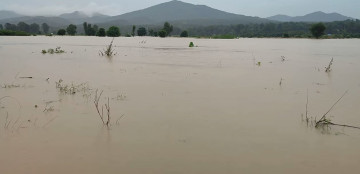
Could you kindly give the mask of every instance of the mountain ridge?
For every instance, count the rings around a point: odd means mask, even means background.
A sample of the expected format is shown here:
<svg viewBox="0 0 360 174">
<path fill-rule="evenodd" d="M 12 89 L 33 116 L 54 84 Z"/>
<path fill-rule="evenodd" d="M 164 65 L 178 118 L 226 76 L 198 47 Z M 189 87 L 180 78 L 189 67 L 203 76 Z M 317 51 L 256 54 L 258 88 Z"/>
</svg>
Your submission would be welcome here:
<svg viewBox="0 0 360 174">
<path fill-rule="evenodd" d="M 310 13 L 302 16 L 295 16 L 281 15 L 281 14 L 269 17 L 266 19 L 282 22 L 329 22 L 350 20 L 354 19 L 355 18 L 348 17 L 341 14 L 335 12 L 331 13 L 325 13 L 321 11 L 317 11 L 317 12 Z"/>
</svg>

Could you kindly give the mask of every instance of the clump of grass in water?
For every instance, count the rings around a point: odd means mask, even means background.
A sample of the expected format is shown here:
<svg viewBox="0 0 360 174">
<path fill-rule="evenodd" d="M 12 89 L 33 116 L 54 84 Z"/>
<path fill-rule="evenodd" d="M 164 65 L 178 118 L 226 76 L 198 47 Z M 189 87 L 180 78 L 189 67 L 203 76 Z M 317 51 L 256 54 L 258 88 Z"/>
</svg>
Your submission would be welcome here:
<svg viewBox="0 0 360 174">
<path fill-rule="evenodd" d="M 12 88 L 16 88 L 25 87 L 25 85 L 15 84 L 4 84 L 0 87 L 2 88 L 11 89 Z"/>
<path fill-rule="evenodd" d="M 113 38 L 110 44 L 102 51 L 100 51 L 99 55 L 104 56 L 109 56 L 107 57 L 115 56 L 117 53 L 114 52 L 113 45 L 114 38 Z"/>
<path fill-rule="evenodd" d="M 286 59 L 285 58 L 285 56 L 281 56 L 281 60 L 283 63 Z"/>
<path fill-rule="evenodd" d="M 57 82 L 54 83 L 56 83 L 56 87 L 60 92 L 60 93 L 64 94 L 68 94 L 73 95 L 77 93 L 77 92 L 81 92 L 85 93 L 90 90 L 88 83 L 74 84 L 73 83 L 69 85 L 70 84 L 65 84 L 61 83 L 64 81 L 61 79 Z"/>
<path fill-rule="evenodd" d="M 42 54 L 46 54 L 47 53 L 52 54 L 57 53 L 55 54 L 65 53 L 65 50 L 62 50 L 61 47 L 57 47 L 54 49 L 51 48 L 46 51 L 47 50 L 42 50 Z"/>
</svg>

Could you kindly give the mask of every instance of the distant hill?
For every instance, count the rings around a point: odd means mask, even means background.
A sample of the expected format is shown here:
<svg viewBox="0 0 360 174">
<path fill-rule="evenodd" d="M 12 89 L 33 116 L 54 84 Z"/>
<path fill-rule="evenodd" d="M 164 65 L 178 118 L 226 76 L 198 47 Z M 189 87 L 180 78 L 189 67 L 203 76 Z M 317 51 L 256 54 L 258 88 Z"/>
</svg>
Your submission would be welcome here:
<svg viewBox="0 0 360 174">
<path fill-rule="evenodd" d="M 7 11 L 3 10 L 1 11 L 0 12 L 0 20 L 3 19 L 13 18 L 23 16 L 12 11 Z"/>
<path fill-rule="evenodd" d="M 110 16 L 104 15 L 99 13 L 95 13 L 91 16 L 86 15 L 84 12 L 78 11 L 74 11 L 76 12 L 69 13 L 65 13 L 58 16 L 58 17 L 66 19 L 70 21 L 74 24 L 82 24 L 83 22 L 94 23 L 99 23 L 108 21 L 110 18 Z"/>
<path fill-rule="evenodd" d="M 234 24 L 261 23 L 265 22 L 269 22 L 269 20 L 260 18 L 234 14 L 222 11 L 203 5 L 196 5 L 175 0 L 172 1 L 153 6 L 145 9 L 132 12 L 112 17 L 107 23 L 119 23 L 119 21 L 127 21 L 132 24 L 139 25 L 155 25 L 160 24 L 166 21 L 172 22 L 173 21 L 177 21 L 180 23 L 186 23 L 192 25 L 212 25 L 221 24 L 225 25 Z"/>
<path fill-rule="evenodd" d="M 325 22 L 344 21 L 350 19 L 354 19 L 337 13 L 326 13 L 322 12 L 318 11 L 320 12 L 316 12 L 308 14 L 303 16 L 299 16 L 293 17 L 285 15 L 277 15 L 269 17 L 267 19 L 276 21 L 285 22 Z"/>
<path fill-rule="evenodd" d="M 65 19 L 77 19 L 81 18 L 80 19 L 84 18 L 88 18 L 89 16 L 88 17 L 85 13 L 78 11 L 77 11 L 70 13 L 65 13 L 58 16 Z"/>
</svg>

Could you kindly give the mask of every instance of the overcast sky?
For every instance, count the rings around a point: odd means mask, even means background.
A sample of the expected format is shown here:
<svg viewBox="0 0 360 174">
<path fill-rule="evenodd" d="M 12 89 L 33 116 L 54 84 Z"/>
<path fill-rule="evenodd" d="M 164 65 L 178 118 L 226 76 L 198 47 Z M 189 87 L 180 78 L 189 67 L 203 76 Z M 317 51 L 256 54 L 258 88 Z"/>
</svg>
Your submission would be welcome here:
<svg viewBox="0 0 360 174">
<path fill-rule="evenodd" d="M 233 13 L 252 16 L 267 17 L 278 14 L 284 14 L 292 16 L 302 15 L 317 11 L 330 12 L 337 12 L 344 15 L 360 19 L 360 0 L 182 0 L 186 2 L 197 4 L 207 5 L 214 8 Z M 117 15 L 149 7 L 161 3 L 166 2 L 171 0 L 0 0 L 0 10 L 12 10 L 22 14 L 31 15 L 57 15 L 63 13 L 72 12 L 77 10 L 89 13 L 98 12 L 110 15 Z"/>
</svg>

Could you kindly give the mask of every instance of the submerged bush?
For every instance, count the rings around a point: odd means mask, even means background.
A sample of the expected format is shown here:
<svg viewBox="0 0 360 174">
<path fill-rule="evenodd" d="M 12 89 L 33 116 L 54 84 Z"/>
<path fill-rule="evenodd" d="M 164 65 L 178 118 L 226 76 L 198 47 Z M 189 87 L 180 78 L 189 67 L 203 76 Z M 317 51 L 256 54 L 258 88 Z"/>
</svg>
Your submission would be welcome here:
<svg viewBox="0 0 360 174">
<path fill-rule="evenodd" d="M 42 54 L 46 54 L 47 53 L 52 54 L 57 53 L 55 54 L 65 53 L 65 51 L 60 48 L 62 47 L 58 47 L 54 49 L 51 48 L 46 51 L 47 50 L 42 50 Z"/>
<path fill-rule="evenodd" d="M 190 42 L 189 47 L 194 47 L 194 43 L 192 42 Z"/>
</svg>

